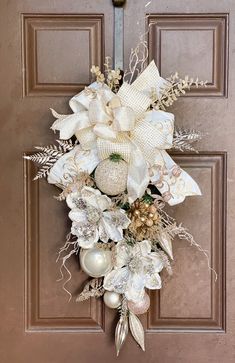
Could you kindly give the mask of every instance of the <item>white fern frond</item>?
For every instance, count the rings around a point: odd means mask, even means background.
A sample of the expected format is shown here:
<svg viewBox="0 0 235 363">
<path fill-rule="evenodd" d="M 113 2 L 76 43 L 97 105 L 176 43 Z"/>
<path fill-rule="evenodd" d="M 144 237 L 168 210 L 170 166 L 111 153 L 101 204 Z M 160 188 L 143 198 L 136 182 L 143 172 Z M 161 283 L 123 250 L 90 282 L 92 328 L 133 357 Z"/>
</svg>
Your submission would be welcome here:
<svg viewBox="0 0 235 363">
<path fill-rule="evenodd" d="M 33 180 L 36 180 L 47 176 L 51 168 L 54 164 L 54 162 L 47 162 L 49 163 L 44 164 L 39 170 Z"/>
<path fill-rule="evenodd" d="M 71 139 L 67 140 L 55 140 L 57 141 L 59 145 L 39 146 L 35 146 L 35 149 L 40 150 L 40 151 L 32 155 L 30 155 L 24 156 L 25 159 L 30 160 L 38 164 L 43 165 L 39 170 L 36 175 L 34 179 L 35 180 L 47 176 L 51 168 L 55 163 L 58 159 L 66 153 L 72 150 L 77 143 L 76 141 L 73 145 L 73 143 Z"/>
<path fill-rule="evenodd" d="M 181 152 L 186 151 L 190 151 L 199 152 L 192 145 L 192 144 L 201 140 L 204 135 L 202 132 L 194 130 L 195 129 L 190 130 L 181 128 L 177 129 L 175 129 L 173 137 L 173 142 L 172 147 L 173 149 L 181 151 Z"/>
<path fill-rule="evenodd" d="M 28 156 L 23 157 L 28 160 L 30 160 L 36 163 L 41 164 L 46 164 L 51 158 L 51 156 L 41 152 Z"/>
</svg>

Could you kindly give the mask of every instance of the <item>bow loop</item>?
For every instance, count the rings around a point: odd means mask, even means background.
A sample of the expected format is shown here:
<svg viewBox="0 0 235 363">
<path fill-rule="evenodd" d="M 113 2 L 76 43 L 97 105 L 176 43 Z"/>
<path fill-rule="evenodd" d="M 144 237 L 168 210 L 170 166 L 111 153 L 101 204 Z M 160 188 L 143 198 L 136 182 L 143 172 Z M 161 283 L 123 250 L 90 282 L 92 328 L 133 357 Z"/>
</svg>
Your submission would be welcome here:
<svg viewBox="0 0 235 363">
<path fill-rule="evenodd" d="M 107 159 L 112 153 L 119 153 L 128 164 L 128 175 L 127 186 L 129 201 L 132 202 L 144 194 L 150 179 L 155 184 L 169 204 L 175 204 L 181 202 L 188 195 L 201 194 L 197 184 L 183 171 L 177 169 L 174 162 L 165 150 L 172 148 L 174 125 L 174 115 L 163 111 L 150 109 L 152 101 L 152 89 L 160 97 L 162 89 L 169 83 L 161 77 L 153 60 L 149 65 L 132 84 L 123 83 L 116 95 L 110 89 L 106 84 L 94 82 L 70 100 L 70 106 L 74 113 L 70 115 L 60 115 L 52 110 L 53 114 L 57 119 L 52 126 L 52 130 L 60 130 L 60 139 L 68 139 L 75 134 L 80 143 L 83 150 L 97 150 L 99 160 Z"/>
<path fill-rule="evenodd" d="M 77 113 L 83 110 L 88 110 L 91 100 L 93 99 L 97 96 L 97 92 L 99 92 L 106 103 L 108 103 L 115 95 L 106 84 L 95 82 L 92 83 L 92 84 L 87 87 L 82 91 L 78 94 L 73 97 L 72 98 L 69 102 L 70 107 L 74 113 Z"/>
<path fill-rule="evenodd" d="M 97 123 L 101 123 L 108 124 L 109 121 L 111 121 L 111 115 L 109 115 L 106 111 L 106 106 L 102 98 L 96 98 L 90 102 L 90 105 L 88 111 L 88 116 L 90 120 L 91 124 L 96 125 Z"/>
<path fill-rule="evenodd" d="M 117 135 L 116 131 L 110 126 L 102 123 L 98 123 L 94 126 L 93 131 L 97 137 L 99 137 L 103 139 L 114 140 L 116 139 Z"/>
<path fill-rule="evenodd" d="M 132 148 L 131 147 L 131 143 L 127 136 L 123 133 L 123 134 L 119 133 L 116 138 L 115 140 L 110 140 L 112 141 L 102 138 L 98 138 L 97 140 L 97 144 L 98 154 L 101 160 L 107 159 L 112 153 L 117 153 L 121 155 L 124 160 L 128 163 L 130 162 L 130 157 Z"/>
<path fill-rule="evenodd" d="M 131 108 L 135 114 L 135 117 L 138 119 L 142 117 L 150 105 L 151 103 L 151 99 L 144 94 L 138 90 L 132 85 L 126 84 L 128 83 L 123 83 L 123 84 L 120 88 L 117 94 L 120 99 L 123 106 L 127 106 Z"/>
<path fill-rule="evenodd" d="M 143 93 L 149 97 L 151 97 L 151 94 L 153 90 L 155 91 L 158 98 L 160 98 L 161 95 L 163 90 L 168 86 L 169 82 L 160 76 L 158 69 L 154 61 L 151 61 L 147 68 L 142 72 L 132 84 L 135 88 Z"/>
<path fill-rule="evenodd" d="M 126 106 L 122 106 L 113 109 L 113 126 L 115 130 L 120 131 L 130 131 L 134 129 L 135 123 L 135 115 L 133 111 L 130 107 Z"/>
</svg>

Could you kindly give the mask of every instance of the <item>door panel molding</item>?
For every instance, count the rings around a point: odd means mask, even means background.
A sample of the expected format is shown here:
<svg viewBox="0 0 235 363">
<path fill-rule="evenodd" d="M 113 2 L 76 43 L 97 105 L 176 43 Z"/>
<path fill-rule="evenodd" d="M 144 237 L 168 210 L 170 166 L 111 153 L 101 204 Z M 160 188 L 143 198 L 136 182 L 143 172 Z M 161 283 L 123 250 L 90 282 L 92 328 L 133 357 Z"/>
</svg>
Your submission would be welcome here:
<svg viewBox="0 0 235 363">
<path fill-rule="evenodd" d="M 210 284 L 210 302 L 211 310 L 209 316 L 191 317 L 169 316 L 170 310 L 165 317 L 161 308 L 164 301 L 161 296 L 162 292 L 151 292 L 151 308 L 148 315 L 146 332 L 179 331 L 208 331 L 221 332 L 225 331 L 225 318 L 226 314 L 225 295 L 225 265 L 226 209 L 226 152 L 203 152 L 199 154 L 173 154 L 173 159 L 187 171 L 187 168 L 199 170 L 208 170 L 211 177 L 210 183 L 211 197 L 211 223 L 210 262 L 213 269 L 217 272 L 218 278 L 214 283 L 214 275 L 211 273 Z M 25 251 L 25 309 L 26 331 L 51 331 L 104 332 L 104 308 L 100 299 L 92 299 L 86 303 L 90 304 L 87 316 L 68 317 L 56 316 L 40 316 L 40 239 L 39 226 L 40 222 L 39 213 L 39 203 L 40 185 L 37 181 L 33 181 L 33 177 L 36 173 L 37 169 L 34 164 L 27 160 L 24 160 L 25 172 L 25 214 L 26 228 Z M 203 259 L 203 255 L 200 255 L 200 259 Z"/>
<path fill-rule="evenodd" d="M 103 67 L 104 59 L 104 14 L 98 14 L 23 14 L 22 17 L 22 49 L 24 69 L 23 90 L 24 96 L 54 96 L 73 95 L 82 90 L 91 83 L 90 67 L 94 64 Z"/>
<path fill-rule="evenodd" d="M 41 291 L 42 287 L 41 276 L 42 273 L 40 259 L 41 258 L 40 247 L 41 242 L 40 235 L 40 209 L 39 205 L 41 201 L 40 196 L 40 188 L 42 183 L 38 181 L 32 181 L 37 172 L 37 168 L 33 163 L 28 160 L 24 159 L 24 170 L 25 224 L 25 331 L 50 331 L 54 332 L 58 331 L 67 332 L 65 331 L 87 332 L 104 332 L 104 308 L 101 299 L 90 299 L 86 302 L 87 306 L 86 313 L 81 315 L 79 307 L 81 303 L 75 303 L 77 307 L 77 316 L 70 316 L 69 305 L 68 306 L 66 316 L 46 316 L 42 314 L 41 309 L 43 303 L 41 300 Z M 60 303 L 65 306 L 69 304 L 65 293 Z M 50 286 L 45 286 L 46 290 L 50 290 Z M 52 258 L 51 264 L 56 263 Z M 59 288 L 62 290 L 62 283 Z M 59 272 L 59 266 L 56 267 Z"/>
<path fill-rule="evenodd" d="M 227 97 L 228 71 L 228 14 L 205 14 L 150 14 L 147 20 L 147 26 L 149 26 L 149 34 L 148 38 L 149 56 L 150 61 L 154 58 L 162 76 L 168 76 L 175 71 L 171 65 L 179 64 L 184 69 L 188 69 L 189 75 L 200 78 L 200 73 L 208 80 L 208 84 L 206 88 L 201 86 L 197 88 L 193 86 L 190 93 L 186 93 L 185 97 L 200 96 L 209 97 L 216 96 Z M 210 66 L 205 75 L 204 76 L 205 68 Z M 169 52 L 164 56 L 165 51 Z"/>
<path fill-rule="evenodd" d="M 226 152 L 203 152 L 199 154 L 175 154 L 173 157 L 176 162 L 187 171 L 187 168 L 195 168 L 203 170 L 209 169 L 211 177 L 211 223 L 210 262 L 211 266 L 217 273 L 217 281 L 215 281 L 213 272 L 211 275 L 210 284 L 211 306 L 209 316 L 197 317 L 196 315 L 191 317 L 170 316 L 171 312 L 162 314 L 162 305 L 164 301 L 162 298 L 162 291 L 155 292 L 151 292 L 151 308 L 148 314 L 147 327 L 147 332 L 162 332 L 166 331 L 181 332 L 196 331 L 201 332 L 205 331 L 214 332 L 225 332 L 226 305 L 225 298 L 226 294 L 225 287 L 225 271 L 226 257 L 225 253 L 226 239 L 226 193 L 227 177 Z M 189 298 L 191 286 L 185 286 L 185 290 L 182 291 L 182 298 L 185 293 Z M 190 305 L 190 299 L 188 298 L 188 302 Z M 200 256 L 203 260 L 203 255 Z M 200 281 L 197 283 L 200 285 Z M 177 285 L 174 287 L 177 289 Z"/>
</svg>

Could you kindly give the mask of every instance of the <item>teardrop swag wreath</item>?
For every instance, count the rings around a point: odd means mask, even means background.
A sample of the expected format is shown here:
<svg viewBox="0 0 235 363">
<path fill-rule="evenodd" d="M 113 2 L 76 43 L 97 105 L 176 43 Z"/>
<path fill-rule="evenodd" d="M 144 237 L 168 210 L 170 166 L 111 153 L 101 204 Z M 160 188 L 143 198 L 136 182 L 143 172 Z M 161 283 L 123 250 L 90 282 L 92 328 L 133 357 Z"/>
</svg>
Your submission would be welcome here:
<svg viewBox="0 0 235 363">
<path fill-rule="evenodd" d="M 59 252 L 58 258 L 61 262 L 61 272 L 64 279 L 63 269 L 68 275 L 63 284 L 64 290 L 72 297 L 66 286 L 72 276 L 65 263 L 73 254 L 79 255 L 80 265 L 90 278 L 75 301 L 81 301 L 94 297 L 102 297 L 107 307 L 117 309 L 120 315 L 115 334 L 116 349 L 118 354 L 126 338 L 129 328 L 133 337 L 144 351 L 144 330 L 137 315 L 144 314 L 150 306 L 150 299 L 146 290 L 160 289 L 162 285 L 160 274 L 164 268 L 171 274 L 171 260 L 173 260 L 172 244 L 173 238 L 185 239 L 205 253 L 188 231 L 165 211 L 165 204 L 172 206 L 183 202 L 186 196 L 202 195 L 195 181 L 171 159 L 166 150 L 175 149 L 182 151 L 194 150 L 193 143 L 201 139 L 202 134 L 194 130 L 178 129 L 174 127 L 174 115 L 165 111 L 182 94 L 192 86 L 206 86 L 206 82 L 195 80 L 186 76 L 183 80 L 176 74 L 167 79 L 161 78 L 153 60 L 146 68 L 147 55 L 147 43 L 143 40 L 131 52 L 129 70 L 123 74 L 120 70 L 113 70 L 110 66 L 110 58 L 106 58 L 104 75 L 97 66 L 92 66 L 91 71 L 97 80 L 72 98 L 69 103 L 73 113 L 69 115 L 63 115 L 51 110 L 56 119 L 51 128 L 59 133 L 58 146 L 36 147 L 38 153 L 24 157 L 41 165 L 35 179 L 47 177 L 48 182 L 62 189 L 57 199 L 66 202 L 70 210 L 69 217 L 72 222 L 71 229 L 64 245 Z"/>
</svg>

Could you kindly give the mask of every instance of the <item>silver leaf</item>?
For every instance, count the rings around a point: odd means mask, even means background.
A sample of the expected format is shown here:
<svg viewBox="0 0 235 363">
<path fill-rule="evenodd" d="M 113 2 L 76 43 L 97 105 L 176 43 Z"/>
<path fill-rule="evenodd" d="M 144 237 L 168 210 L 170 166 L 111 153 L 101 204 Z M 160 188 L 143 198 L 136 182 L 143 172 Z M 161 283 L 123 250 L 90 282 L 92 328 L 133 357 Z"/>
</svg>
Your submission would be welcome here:
<svg viewBox="0 0 235 363">
<path fill-rule="evenodd" d="M 103 295 L 104 293 L 103 282 L 103 278 L 93 278 L 87 282 L 82 292 L 77 296 L 76 301 L 77 302 L 85 301 L 86 300 L 92 297 L 96 297 L 97 298 Z"/>
<path fill-rule="evenodd" d="M 171 238 L 165 233 L 161 233 L 160 237 L 159 235 L 158 241 L 164 251 L 169 255 L 172 260 L 173 260 L 173 256 L 172 245 Z"/>
<path fill-rule="evenodd" d="M 126 339 L 128 332 L 128 324 L 127 317 L 125 316 L 121 316 L 117 324 L 115 332 L 115 340 L 117 355 L 118 356 L 122 346 L 124 343 Z"/>
<path fill-rule="evenodd" d="M 129 322 L 131 333 L 133 337 L 140 346 L 141 347 L 143 351 L 145 351 L 144 334 L 144 330 L 142 324 L 135 314 L 130 311 L 129 314 Z"/>
</svg>

